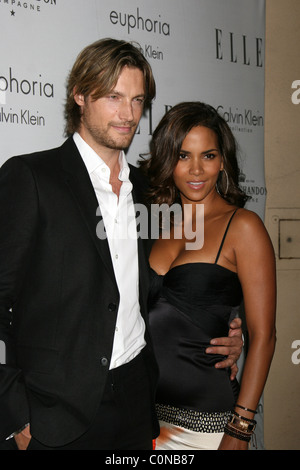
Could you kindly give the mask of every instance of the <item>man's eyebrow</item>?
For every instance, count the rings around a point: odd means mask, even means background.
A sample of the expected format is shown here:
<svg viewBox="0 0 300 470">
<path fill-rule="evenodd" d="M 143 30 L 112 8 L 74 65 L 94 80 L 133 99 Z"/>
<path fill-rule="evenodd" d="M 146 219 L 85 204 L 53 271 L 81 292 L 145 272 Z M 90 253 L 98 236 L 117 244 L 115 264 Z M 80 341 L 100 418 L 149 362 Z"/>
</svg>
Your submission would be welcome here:
<svg viewBox="0 0 300 470">
<path fill-rule="evenodd" d="M 114 90 L 110 90 L 107 94 L 108 95 L 114 94 L 115 95 L 124 96 L 124 94 L 121 94 L 123 93 L 116 91 L 118 90 L 112 89 Z"/>
<path fill-rule="evenodd" d="M 107 93 L 107 96 L 110 95 L 116 95 L 122 97 L 126 96 L 125 95 L 124 93 L 117 91 L 119 90 L 114 89 Z M 146 96 L 145 93 L 140 93 L 133 97 L 133 99 L 137 98 L 141 98 L 145 99 Z"/>
</svg>

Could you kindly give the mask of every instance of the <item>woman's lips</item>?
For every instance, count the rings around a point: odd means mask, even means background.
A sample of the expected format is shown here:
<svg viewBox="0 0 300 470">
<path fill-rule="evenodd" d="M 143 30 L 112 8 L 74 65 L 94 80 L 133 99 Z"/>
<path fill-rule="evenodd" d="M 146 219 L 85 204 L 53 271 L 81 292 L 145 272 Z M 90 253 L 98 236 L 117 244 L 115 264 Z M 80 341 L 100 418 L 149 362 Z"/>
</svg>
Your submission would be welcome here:
<svg viewBox="0 0 300 470">
<path fill-rule="evenodd" d="M 204 181 L 188 181 L 187 183 L 189 187 L 195 190 L 200 189 L 202 188 L 205 183 Z"/>
</svg>

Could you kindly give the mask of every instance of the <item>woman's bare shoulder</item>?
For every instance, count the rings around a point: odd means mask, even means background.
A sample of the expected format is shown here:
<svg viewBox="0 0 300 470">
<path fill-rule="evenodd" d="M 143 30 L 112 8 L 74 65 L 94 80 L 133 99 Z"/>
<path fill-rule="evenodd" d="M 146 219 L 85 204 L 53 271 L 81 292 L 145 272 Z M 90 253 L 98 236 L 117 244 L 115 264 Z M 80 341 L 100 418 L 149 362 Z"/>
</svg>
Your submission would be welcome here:
<svg viewBox="0 0 300 470">
<path fill-rule="evenodd" d="M 268 232 L 265 226 L 263 221 L 259 215 L 253 211 L 246 209 L 239 209 L 236 213 L 233 222 L 233 231 L 235 235 L 236 242 L 245 246 L 253 247 L 255 245 L 265 247 L 268 245 L 272 245 Z"/>
</svg>

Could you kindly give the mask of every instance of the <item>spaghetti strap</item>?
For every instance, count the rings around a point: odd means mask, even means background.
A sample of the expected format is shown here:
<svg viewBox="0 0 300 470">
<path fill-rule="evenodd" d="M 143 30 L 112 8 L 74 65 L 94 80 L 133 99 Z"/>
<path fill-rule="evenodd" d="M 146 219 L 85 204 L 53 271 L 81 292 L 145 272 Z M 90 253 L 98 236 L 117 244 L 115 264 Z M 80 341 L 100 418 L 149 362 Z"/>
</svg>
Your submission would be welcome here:
<svg viewBox="0 0 300 470">
<path fill-rule="evenodd" d="M 234 216 L 238 209 L 236 209 L 231 216 L 228 223 L 219 248 L 215 262 L 215 264 L 217 263 L 223 246 L 228 230 L 232 220 Z"/>
</svg>

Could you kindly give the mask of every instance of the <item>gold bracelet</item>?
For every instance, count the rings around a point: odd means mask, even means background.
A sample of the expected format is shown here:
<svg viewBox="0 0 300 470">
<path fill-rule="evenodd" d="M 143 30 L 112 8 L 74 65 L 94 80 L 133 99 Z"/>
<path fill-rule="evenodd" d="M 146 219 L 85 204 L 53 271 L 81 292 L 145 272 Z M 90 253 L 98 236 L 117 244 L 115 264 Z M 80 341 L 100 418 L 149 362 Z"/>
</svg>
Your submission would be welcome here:
<svg viewBox="0 0 300 470">
<path fill-rule="evenodd" d="M 247 418 L 246 418 L 240 415 L 235 412 L 234 411 L 231 419 L 229 422 L 234 425 L 238 427 L 240 429 L 245 431 L 252 432 L 254 431 L 257 423 L 255 422 L 257 421 Z"/>
</svg>

